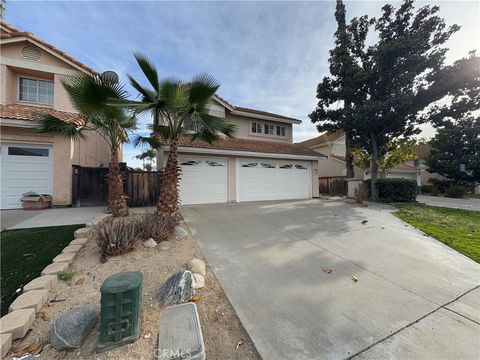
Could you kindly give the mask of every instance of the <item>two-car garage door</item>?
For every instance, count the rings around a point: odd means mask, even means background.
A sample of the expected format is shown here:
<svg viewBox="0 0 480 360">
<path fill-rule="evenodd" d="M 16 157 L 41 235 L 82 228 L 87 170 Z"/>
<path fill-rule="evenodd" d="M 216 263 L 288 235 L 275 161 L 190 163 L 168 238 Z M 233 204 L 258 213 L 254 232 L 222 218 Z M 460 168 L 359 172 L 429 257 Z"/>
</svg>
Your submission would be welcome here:
<svg viewBox="0 0 480 360">
<path fill-rule="evenodd" d="M 213 158 L 190 156 L 183 156 L 178 160 L 182 170 L 182 177 L 180 183 L 180 198 L 182 204 L 225 203 L 229 201 L 229 194 L 235 193 L 236 200 L 240 202 L 248 201 L 277 200 L 309 198 L 311 193 L 311 171 L 309 162 L 289 160 L 257 159 L 239 159 L 235 162 L 236 169 L 229 169 L 229 162 L 227 158 Z M 228 187 L 235 186 L 235 192 Z"/>
<path fill-rule="evenodd" d="M 52 194 L 52 162 L 53 156 L 52 151 L 52 147 L 47 145 L 38 145 L 15 143 L 1 143 L 0 165 L 1 173 L 1 191 L 0 208 L 5 209 L 21 208 L 20 198 L 24 192 L 33 191 L 40 193 Z"/>
</svg>

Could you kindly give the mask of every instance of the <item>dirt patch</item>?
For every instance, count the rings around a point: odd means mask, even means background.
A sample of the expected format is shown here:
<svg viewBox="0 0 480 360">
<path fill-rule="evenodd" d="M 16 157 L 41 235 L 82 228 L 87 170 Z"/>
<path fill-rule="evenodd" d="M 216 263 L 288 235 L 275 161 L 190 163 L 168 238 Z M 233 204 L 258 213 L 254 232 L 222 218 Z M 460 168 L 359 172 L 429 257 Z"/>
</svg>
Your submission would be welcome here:
<svg viewBox="0 0 480 360">
<path fill-rule="evenodd" d="M 160 251 L 143 247 L 141 241 L 137 243 L 133 252 L 125 255 L 109 258 L 105 264 L 100 264 L 98 247 L 91 239 L 80 252 L 71 267 L 76 274 L 69 284 L 61 281 L 50 294 L 50 302 L 38 313 L 32 329 L 22 342 L 28 342 L 36 338 L 45 343 L 39 359 L 154 359 L 153 351 L 156 345 L 159 322 L 159 314 L 162 307 L 156 303 L 155 296 L 160 286 L 173 274 L 184 267 L 187 262 L 195 257 L 205 260 L 196 241 L 190 235 L 182 239 L 171 239 L 173 246 L 169 251 Z M 95 347 L 99 332 L 98 324 L 86 340 L 81 349 L 62 352 L 55 351 L 48 343 L 48 334 L 54 319 L 71 308 L 85 304 L 94 304 L 100 312 L 100 285 L 109 276 L 122 271 L 142 271 L 144 276 L 142 295 L 142 318 L 140 339 L 134 343 L 99 354 L 95 354 Z M 206 286 L 196 292 L 201 298 L 197 303 L 206 350 L 207 359 L 223 360 L 242 359 L 261 359 L 207 262 Z"/>
</svg>

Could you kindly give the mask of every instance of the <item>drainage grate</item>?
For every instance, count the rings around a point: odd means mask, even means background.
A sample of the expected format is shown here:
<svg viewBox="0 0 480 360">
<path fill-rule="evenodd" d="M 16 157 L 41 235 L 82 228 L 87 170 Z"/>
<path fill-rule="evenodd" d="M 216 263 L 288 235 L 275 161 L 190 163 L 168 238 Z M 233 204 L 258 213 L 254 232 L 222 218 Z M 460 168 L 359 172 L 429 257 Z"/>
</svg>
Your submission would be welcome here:
<svg viewBox="0 0 480 360">
<path fill-rule="evenodd" d="M 160 325 L 158 339 L 158 346 L 155 355 L 156 359 L 173 360 L 181 359 L 198 360 L 205 360 L 205 351 L 198 313 L 195 303 L 187 303 L 166 308 L 160 312 Z"/>
</svg>

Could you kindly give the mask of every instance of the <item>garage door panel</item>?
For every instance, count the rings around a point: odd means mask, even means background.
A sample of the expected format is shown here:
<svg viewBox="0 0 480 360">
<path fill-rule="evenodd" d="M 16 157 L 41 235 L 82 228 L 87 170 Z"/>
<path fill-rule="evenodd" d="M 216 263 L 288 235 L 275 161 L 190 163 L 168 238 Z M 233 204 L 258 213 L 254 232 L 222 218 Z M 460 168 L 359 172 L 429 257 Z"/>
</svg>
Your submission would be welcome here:
<svg viewBox="0 0 480 360">
<path fill-rule="evenodd" d="M 44 162 L 40 163 L 36 162 L 32 162 L 28 161 L 30 162 L 9 162 L 7 165 L 8 172 L 9 171 L 36 172 L 48 172 L 49 169 L 48 162 Z M 8 175 L 12 175 L 14 174 L 10 174 Z"/>
</svg>

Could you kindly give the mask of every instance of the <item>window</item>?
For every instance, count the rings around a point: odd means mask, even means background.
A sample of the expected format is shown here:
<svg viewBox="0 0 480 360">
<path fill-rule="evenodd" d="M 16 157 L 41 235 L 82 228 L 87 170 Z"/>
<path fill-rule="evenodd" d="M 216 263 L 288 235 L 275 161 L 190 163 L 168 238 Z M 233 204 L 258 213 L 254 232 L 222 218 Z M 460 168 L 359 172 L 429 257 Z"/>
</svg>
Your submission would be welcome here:
<svg viewBox="0 0 480 360">
<path fill-rule="evenodd" d="M 269 135 L 273 135 L 274 130 L 274 126 L 269 124 L 264 124 L 264 133 Z"/>
<path fill-rule="evenodd" d="M 285 127 L 281 126 L 277 126 L 276 128 L 276 132 L 277 136 L 285 136 L 286 132 L 285 131 Z"/>
<path fill-rule="evenodd" d="M 8 155 L 19 156 L 29 156 L 48 157 L 49 155 L 49 149 L 43 148 L 36 148 L 16 147 L 9 147 L 8 150 Z"/>
<path fill-rule="evenodd" d="M 242 167 L 251 168 L 259 166 L 257 165 L 259 164 L 255 162 L 251 162 L 249 163 L 244 163 L 243 162 Z"/>
<path fill-rule="evenodd" d="M 19 80 L 19 100 L 24 101 L 36 103 L 49 105 L 53 105 L 53 81 L 42 80 L 20 77 Z"/>
<path fill-rule="evenodd" d="M 225 165 L 224 163 L 213 161 L 206 161 L 206 162 L 209 166 L 216 167 L 224 167 Z"/>
<path fill-rule="evenodd" d="M 308 168 L 303 165 L 296 164 L 295 167 L 295 169 L 305 170 Z"/>
<path fill-rule="evenodd" d="M 252 133 L 262 133 L 262 125 L 260 123 L 252 122 Z"/>
<path fill-rule="evenodd" d="M 275 163 L 261 163 L 261 167 L 264 168 L 276 168 L 276 167 Z"/>
<path fill-rule="evenodd" d="M 291 164 L 285 164 L 278 167 L 281 169 L 292 169 L 293 167 L 293 165 Z"/>
<path fill-rule="evenodd" d="M 180 164 L 180 165 L 185 166 L 198 166 L 202 163 L 200 161 L 194 160 L 187 160 L 189 161 L 185 161 Z"/>
</svg>

